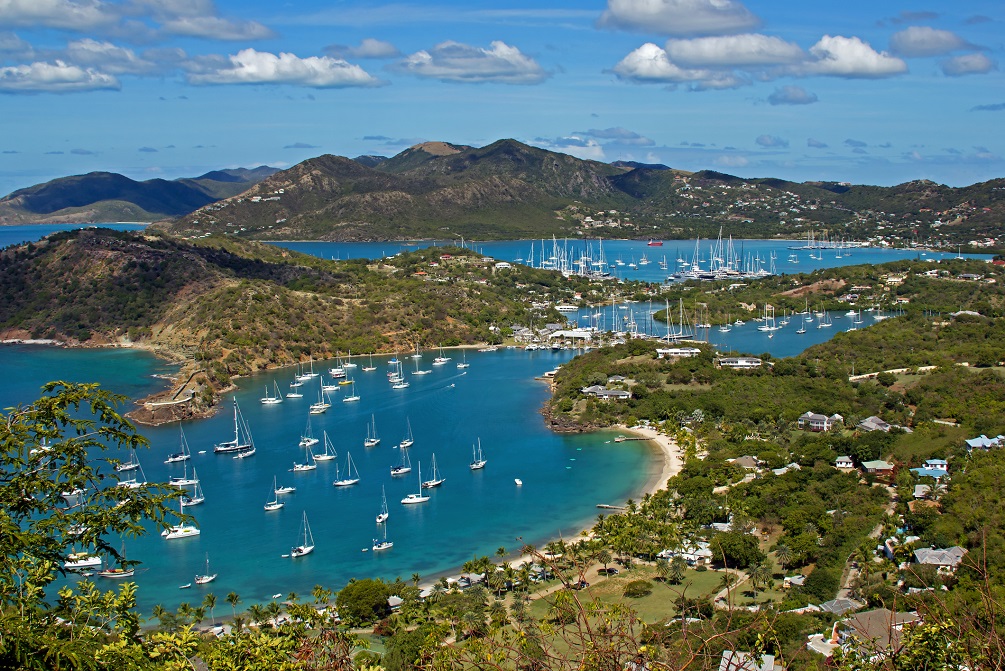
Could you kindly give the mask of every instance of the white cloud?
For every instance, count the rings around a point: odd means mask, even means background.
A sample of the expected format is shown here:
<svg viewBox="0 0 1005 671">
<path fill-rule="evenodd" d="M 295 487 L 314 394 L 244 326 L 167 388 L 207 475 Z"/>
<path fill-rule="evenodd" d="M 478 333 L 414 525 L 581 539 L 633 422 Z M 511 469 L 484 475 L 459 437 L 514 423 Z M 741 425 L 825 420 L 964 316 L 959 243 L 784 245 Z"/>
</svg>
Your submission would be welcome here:
<svg viewBox="0 0 1005 671">
<path fill-rule="evenodd" d="M 113 76 L 90 69 L 86 69 L 57 60 L 53 63 L 41 62 L 0 68 L 0 92 L 13 93 L 66 93 L 108 89 L 116 90 L 120 88 L 118 80 Z"/>
<path fill-rule="evenodd" d="M 267 27 L 257 22 L 244 20 L 235 21 L 216 16 L 185 16 L 165 21 L 162 26 L 163 31 L 170 34 L 220 40 L 235 41 L 261 39 L 272 37 L 274 33 Z"/>
<path fill-rule="evenodd" d="M 760 20 L 741 3 L 734 0 L 608 0 L 608 8 L 599 19 L 598 25 L 603 27 L 669 35 L 710 35 L 740 32 L 754 28 L 760 24 Z"/>
<path fill-rule="evenodd" d="M 890 43 L 891 52 L 907 57 L 924 57 L 945 55 L 955 50 L 972 47 L 966 41 L 951 31 L 941 30 L 925 26 L 912 26 L 891 36 Z"/>
<path fill-rule="evenodd" d="M 392 44 L 388 42 L 372 38 L 364 38 L 358 46 L 340 45 L 331 45 L 325 48 L 325 52 L 341 57 L 366 58 L 380 59 L 387 58 L 394 58 L 400 56 L 401 52 Z"/>
<path fill-rule="evenodd" d="M 111 74 L 147 74 L 155 71 L 159 68 L 156 63 L 139 57 L 131 50 L 119 47 L 107 42 L 99 42 L 89 38 L 69 43 L 66 50 L 66 54 L 69 60 L 78 65 L 94 67 Z"/>
<path fill-rule="evenodd" d="M 973 74 L 985 74 L 997 69 L 997 63 L 982 53 L 974 53 L 957 56 L 949 59 L 941 63 L 941 67 L 944 74 L 955 77 Z"/>
<path fill-rule="evenodd" d="M 812 104 L 818 102 L 818 98 L 816 94 L 810 92 L 799 86 L 788 85 L 777 89 L 768 97 L 768 102 L 772 105 L 803 105 Z"/>
<path fill-rule="evenodd" d="M 274 54 L 267 52 L 261 52 L 248 48 L 228 57 L 227 63 L 219 63 L 219 67 L 208 67 L 189 74 L 187 79 L 194 84 L 284 84 L 320 88 L 327 88 L 381 85 L 380 81 L 358 66 L 350 64 L 343 60 L 330 57 L 315 57 L 301 58 L 289 53 Z"/>
<path fill-rule="evenodd" d="M 586 139 L 575 135 L 553 139 L 541 138 L 535 138 L 533 144 L 542 148 L 571 155 L 581 159 L 603 161 L 606 157 L 603 146 L 592 139 Z"/>
<path fill-rule="evenodd" d="M 856 37 L 831 36 L 825 35 L 809 51 L 814 59 L 796 67 L 796 73 L 801 74 L 833 76 L 851 78 L 882 78 L 902 74 L 908 70 L 905 62 L 884 52 L 877 52 L 867 43 Z"/>
<path fill-rule="evenodd" d="M 716 158 L 714 161 L 716 165 L 730 168 L 743 167 L 747 166 L 750 163 L 748 159 L 739 155 L 723 155 Z"/>
<path fill-rule="evenodd" d="M 707 78 L 712 74 L 707 70 L 696 70 L 683 68 L 671 62 L 665 50 L 656 44 L 646 43 L 627 55 L 613 68 L 613 72 L 622 79 L 638 82 L 663 83 L 673 83 L 692 82 Z"/>
<path fill-rule="evenodd" d="M 666 51 L 671 60 L 684 66 L 703 67 L 759 66 L 785 64 L 799 62 L 805 58 L 805 54 L 799 46 L 776 37 L 759 34 L 743 34 L 741 35 L 708 37 L 686 40 L 671 40 L 667 42 Z"/>
<path fill-rule="evenodd" d="M 775 136 L 765 134 L 757 137 L 755 141 L 757 145 L 767 148 L 784 148 L 789 146 L 789 142 L 782 138 Z"/>
<path fill-rule="evenodd" d="M 117 19 L 105 3 L 95 0 L 0 0 L 0 25 L 31 27 L 42 27 L 81 31 L 113 23 Z"/>
<path fill-rule="evenodd" d="M 448 40 L 430 49 L 416 52 L 394 66 L 394 70 L 418 76 L 453 82 L 480 83 L 489 82 L 511 84 L 537 84 L 551 76 L 535 60 L 521 53 L 519 49 L 498 41 L 493 41 L 489 49 L 471 46 Z"/>
<path fill-rule="evenodd" d="M 30 58 L 34 51 L 31 45 L 12 32 L 0 32 L 0 54 L 11 56 L 25 57 Z"/>
<path fill-rule="evenodd" d="M 594 138 L 602 141 L 606 140 L 613 144 L 626 145 L 651 146 L 655 144 L 653 140 L 637 133 L 621 127 L 614 127 L 605 129 L 592 129 L 585 131 L 577 132 L 576 136 L 584 136 Z"/>
<path fill-rule="evenodd" d="M 813 148 L 827 148 L 828 146 L 827 144 L 821 141 L 817 140 L 813 138 L 807 138 L 807 146 Z"/>
</svg>

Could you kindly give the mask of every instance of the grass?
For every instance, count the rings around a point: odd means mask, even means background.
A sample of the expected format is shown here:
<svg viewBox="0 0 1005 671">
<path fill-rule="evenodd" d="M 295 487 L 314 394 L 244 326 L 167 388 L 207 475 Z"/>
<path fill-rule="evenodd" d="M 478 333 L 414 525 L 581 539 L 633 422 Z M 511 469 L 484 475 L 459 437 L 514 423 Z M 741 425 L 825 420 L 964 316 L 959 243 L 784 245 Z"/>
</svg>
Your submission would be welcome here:
<svg viewBox="0 0 1005 671">
<path fill-rule="evenodd" d="M 653 622 L 673 617 L 677 612 L 673 605 L 674 601 L 683 594 L 690 598 L 701 597 L 711 598 L 720 588 L 722 573 L 710 570 L 703 572 L 688 570 L 682 582 L 676 585 L 657 581 L 654 566 L 640 565 L 615 575 L 595 581 L 587 588 L 578 592 L 581 601 L 595 600 L 607 604 L 622 604 L 632 607 L 645 622 Z M 634 580 L 647 580 L 653 583 L 653 592 L 642 598 L 629 598 L 624 596 L 625 585 Z M 536 618 L 545 618 L 552 603 L 551 597 L 544 597 L 533 601 L 530 608 L 531 615 Z"/>
</svg>

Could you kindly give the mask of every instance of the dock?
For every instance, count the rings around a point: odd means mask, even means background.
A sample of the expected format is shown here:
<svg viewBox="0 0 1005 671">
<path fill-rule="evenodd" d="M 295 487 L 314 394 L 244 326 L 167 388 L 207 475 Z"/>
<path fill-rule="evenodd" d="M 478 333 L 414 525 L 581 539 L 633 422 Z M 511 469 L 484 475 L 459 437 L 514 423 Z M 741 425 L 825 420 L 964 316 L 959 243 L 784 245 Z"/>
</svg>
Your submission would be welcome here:
<svg viewBox="0 0 1005 671">
<path fill-rule="evenodd" d="M 641 441 L 652 440 L 651 438 L 643 437 L 629 437 L 622 435 L 618 435 L 613 441 L 617 443 L 629 441 Z"/>
<path fill-rule="evenodd" d="M 622 506 L 618 506 L 607 504 L 597 504 L 596 507 L 601 509 L 620 510 L 626 509 Z"/>
</svg>

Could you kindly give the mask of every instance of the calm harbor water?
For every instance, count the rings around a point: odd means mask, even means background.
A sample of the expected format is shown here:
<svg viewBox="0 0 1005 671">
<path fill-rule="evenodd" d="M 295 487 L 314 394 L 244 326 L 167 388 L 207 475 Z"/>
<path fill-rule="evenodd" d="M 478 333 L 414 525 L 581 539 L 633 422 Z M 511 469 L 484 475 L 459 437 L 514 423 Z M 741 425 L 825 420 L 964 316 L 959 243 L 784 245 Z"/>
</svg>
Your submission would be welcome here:
<svg viewBox="0 0 1005 671">
<path fill-rule="evenodd" d="M 91 226 L 86 224 L 62 224 L 58 225 L 42 224 L 32 224 L 30 225 L 0 226 L 0 249 L 12 245 L 39 240 L 44 236 L 57 232 L 74 230 Z M 124 223 L 103 223 L 99 226 L 119 230 L 143 230 L 148 224 Z"/>
<path fill-rule="evenodd" d="M 362 372 L 367 359 L 350 371 L 360 402 L 342 403 L 351 386 L 331 393 L 332 407 L 326 414 L 312 417 L 312 430 L 320 438 L 326 430 L 340 456 L 307 473 L 290 473 L 294 462 L 303 463 L 308 455 L 297 444 L 308 420 L 307 406 L 318 397 L 318 379 L 302 387 L 304 398 L 269 407 L 259 403 L 266 390 L 288 392 L 294 370 L 273 371 L 242 380 L 236 393 L 226 397 L 219 415 L 184 426 L 207 502 L 190 509 L 203 532 L 196 538 L 166 541 L 157 534 L 124 542 L 127 557 L 143 561 L 137 577 L 141 610 L 147 614 L 156 603 L 175 608 L 181 601 L 200 602 L 206 593 L 240 593 L 244 607 L 293 590 L 305 594 L 315 584 L 338 588 L 352 577 L 431 575 L 453 570 L 472 557 L 493 553 L 500 545 L 515 552 L 522 543 L 574 535 L 595 519 L 597 503 L 618 503 L 636 495 L 657 465 L 651 447 L 642 442 L 611 443 L 612 433 L 564 436 L 547 431 L 539 412 L 549 390 L 533 378 L 570 359 L 574 352 L 503 350 L 487 353 L 465 352 L 470 369 L 457 370 L 458 350 L 444 367 L 432 367 L 433 352 L 425 352 L 420 362 L 402 354 L 408 389 L 392 390 L 385 377 L 388 357 L 373 357 L 377 371 Z M 124 350 L 76 350 L 20 345 L 0 346 L 0 369 L 15 372 L 0 389 L 0 408 L 34 400 L 47 380 L 95 381 L 134 400 L 163 386 L 155 376 L 174 369 L 143 352 Z M 841 331 L 874 323 L 871 313 L 864 313 L 861 325 L 842 313 L 831 313 L 833 326 L 823 329 L 796 316 L 770 338 L 753 321 L 724 333 L 715 328 L 695 334 L 721 349 L 790 356 Z M 570 317 L 580 324 L 622 329 L 632 318 L 642 331 L 662 336 L 667 328 L 649 319 L 662 305 L 636 304 L 584 310 Z M 163 464 L 166 455 L 179 449 L 178 426 L 141 428 L 153 447 L 139 455 L 148 482 L 164 482 L 183 471 L 182 464 Z M 325 257 L 379 257 L 433 242 L 417 245 L 386 243 L 282 243 L 288 247 Z M 648 253 L 650 262 L 634 275 L 640 279 L 663 280 L 657 260 L 676 258 L 676 242 L 649 249 L 644 242 L 604 241 L 607 259 Z M 804 251 L 800 263 L 777 269 L 791 272 L 856 263 L 873 263 L 921 256 L 917 251 L 860 249 L 838 260 L 830 253 L 811 263 Z M 258 454 L 242 460 L 212 453 L 212 445 L 233 437 L 232 397 L 236 397 L 254 436 Z M 445 482 L 424 505 L 402 506 L 400 499 L 418 490 L 418 465 L 428 480 L 433 453 Z M 529 257 L 530 242 L 479 243 L 479 251 L 510 261 Z M 361 552 L 383 535 L 373 520 L 380 508 L 382 486 L 391 512 L 386 534 L 395 547 L 382 553 Z M 0 248 L 68 227 L 0 227 Z M 392 478 L 388 470 L 402 458 L 396 447 L 410 423 L 416 442 L 408 454 L 414 470 L 404 477 Z M 283 558 L 299 540 L 303 511 L 307 512 L 317 549 L 312 555 L 294 560 Z M 273 480 L 298 487 L 281 511 L 266 513 L 262 506 L 271 495 Z M 744 249 L 765 259 L 788 257 L 786 242 L 744 241 Z M 335 489 L 336 467 L 344 472 L 348 453 L 361 474 L 359 485 Z M 204 570 L 207 553 L 218 579 L 208 586 L 178 589 Z M 488 466 L 480 472 L 468 469 L 472 445 L 480 438 Z M 375 448 L 362 447 L 371 415 L 383 442 Z M 682 257 L 693 252 L 694 242 L 679 244 Z M 315 371 L 326 372 L 333 362 L 315 362 Z M 410 375 L 416 369 L 433 371 L 427 375 Z M 953 256 L 928 252 L 923 258 Z"/>
</svg>

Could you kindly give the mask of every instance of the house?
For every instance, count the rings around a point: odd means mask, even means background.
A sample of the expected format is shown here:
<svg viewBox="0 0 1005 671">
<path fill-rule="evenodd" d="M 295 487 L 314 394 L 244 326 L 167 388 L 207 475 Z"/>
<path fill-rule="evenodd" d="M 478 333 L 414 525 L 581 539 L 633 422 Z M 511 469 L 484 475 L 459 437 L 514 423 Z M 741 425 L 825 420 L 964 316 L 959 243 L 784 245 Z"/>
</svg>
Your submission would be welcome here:
<svg viewBox="0 0 1005 671">
<path fill-rule="evenodd" d="M 940 459 L 930 459 L 925 462 L 925 467 L 932 469 L 939 469 L 943 470 L 948 471 L 948 462 L 944 460 Z"/>
<path fill-rule="evenodd" d="M 892 426 L 875 415 L 861 421 L 857 426 L 860 430 L 869 432 L 872 431 L 878 431 L 889 432 Z"/>
<path fill-rule="evenodd" d="M 830 431 L 836 423 L 843 423 L 843 417 L 838 414 L 834 414 L 829 417 L 821 414 L 808 411 L 799 417 L 797 423 L 799 429 L 817 432 Z"/>
<path fill-rule="evenodd" d="M 701 353 L 700 349 L 692 347 L 677 347 L 673 348 L 657 348 L 656 352 L 659 359 L 668 358 L 689 358 L 697 356 Z"/>
<path fill-rule="evenodd" d="M 920 548 L 914 551 L 914 556 L 916 563 L 935 566 L 942 572 L 953 572 L 960 563 L 968 550 L 957 546 L 946 549 Z"/>
<path fill-rule="evenodd" d="M 607 383 L 617 382 L 623 382 L 627 379 L 623 376 L 619 375 L 615 375 L 608 377 Z"/>
<path fill-rule="evenodd" d="M 837 457 L 835 467 L 839 469 L 846 470 L 850 470 L 855 468 L 853 459 L 849 456 L 845 455 Z"/>
<path fill-rule="evenodd" d="M 871 461 L 863 462 L 862 466 L 866 471 L 868 473 L 879 475 L 892 475 L 895 468 L 894 464 L 881 460 Z"/>
<path fill-rule="evenodd" d="M 913 495 L 914 499 L 926 499 L 931 493 L 931 486 L 926 484 L 919 484 L 915 486 Z"/>
<path fill-rule="evenodd" d="M 604 389 L 596 394 L 596 397 L 601 400 L 625 400 L 631 398 L 631 394 L 629 391 L 621 390 L 614 390 Z"/>
<path fill-rule="evenodd" d="M 387 603 L 391 611 L 395 612 L 399 610 L 402 603 L 403 603 L 403 599 L 398 596 L 392 595 L 387 598 Z"/>
<path fill-rule="evenodd" d="M 790 471 L 796 471 L 801 470 L 801 466 L 797 463 L 791 462 L 785 466 L 780 468 L 772 469 L 772 473 L 777 476 L 781 476 Z"/>
<path fill-rule="evenodd" d="M 978 448 L 987 450 L 993 447 L 997 447 L 1005 443 L 1005 436 L 999 435 L 994 438 L 989 438 L 983 434 L 977 438 L 967 439 L 965 441 L 969 451 Z"/>
<path fill-rule="evenodd" d="M 754 369 L 762 366 L 762 359 L 755 357 L 722 357 L 717 360 L 717 365 L 721 368 L 746 369 Z"/>
<path fill-rule="evenodd" d="M 913 468 L 909 470 L 919 477 L 929 477 L 933 478 L 937 481 L 948 475 L 948 471 L 942 469 L 925 467 L 923 468 Z"/>
<path fill-rule="evenodd" d="M 760 463 L 757 458 L 749 455 L 745 455 L 731 460 L 731 463 L 738 465 L 747 470 L 755 470 L 759 468 Z"/>
<path fill-rule="evenodd" d="M 800 587 L 804 585 L 806 579 L 806 575 L 798 574 L 793 576 L 787 576 L 783 578 L 783 588 Z"/>
<path fill-rule="evenodd" d="M 912 612 L 895 612 L 882 608 L 858 613 L 835 624 L 833 640 L 845 647 L 857 647 L 861 652 L 876 657 L 882 657 L 900 648 L 904 625 L 920 622 L 919 616 Z"/>
<path fill-rule="evenodd" d="M 676 556 L 680 556 L 687 562 L 689 566 L 696 566 L 705 565 L 712 562 L 713 554 L 709 547 L 709 543 L 704 541 L 700 541 L 695 544 L 687 544 L 682 546 L 679 551 L 675 551 L 667 549 L 660 552 L 657 556 L 663 559 L 670 559 Z"/>
<path fill-rule="evenodd" d="M 841 615 L 845 613 L 862 607 L 862 604 L 851 599 L 843 598 L 838 598 L 819 604 L 820 611 L 831 613 L 837 615 Z"/>
<path fill-rule="evenodd" d="M 718 671 L 785 671 L 783 663 L 777 661 L 773 655 L 762 654 L 759 660 L 753 653 L 729 650 L 723 650 Z"/>
</svg>

